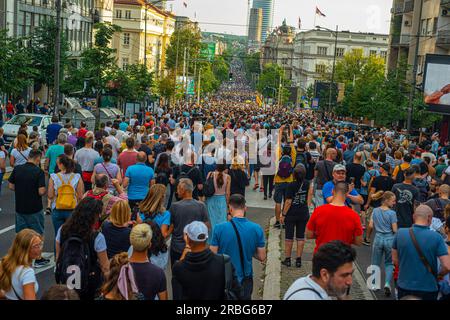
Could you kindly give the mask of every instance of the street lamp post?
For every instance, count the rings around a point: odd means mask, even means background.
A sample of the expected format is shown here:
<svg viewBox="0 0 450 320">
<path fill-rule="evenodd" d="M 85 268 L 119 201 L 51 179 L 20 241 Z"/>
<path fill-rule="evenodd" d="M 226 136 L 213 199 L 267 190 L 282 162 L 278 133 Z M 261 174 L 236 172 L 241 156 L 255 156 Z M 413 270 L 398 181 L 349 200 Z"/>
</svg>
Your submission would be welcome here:
<svg viewBox="0 0 450 320">
<path fill-rule="evenodd" d="M 335 35 L 335 41 L 334 54 L 333 61 L 332 74 L 330 86 L 329 91 L 328 111 L 331 111 L 332 95 L 332 90 L 334 86 L 335 69 L 336 63 L 337 48 L 338 40 L 338 25 L 336 25 L 336 31 L 334 31 L 330 29 L 318 26 L 315 27 L 318 29 L 320 29 L 328 31 Z"/>
</svg>

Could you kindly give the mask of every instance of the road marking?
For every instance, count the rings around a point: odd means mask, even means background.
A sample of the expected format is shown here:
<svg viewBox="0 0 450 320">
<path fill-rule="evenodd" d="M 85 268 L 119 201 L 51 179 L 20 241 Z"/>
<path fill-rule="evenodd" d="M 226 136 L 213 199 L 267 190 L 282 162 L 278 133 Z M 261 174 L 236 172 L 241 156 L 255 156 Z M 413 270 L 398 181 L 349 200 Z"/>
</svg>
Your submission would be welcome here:
<svg viewBox="0 0 450 320">
<path fill-rule="evenodd" d="M 13 226 L 10 226 L 1 230 L 0 231 L 0 235 L 9 231 L 15 229 L 15 225 L 11 225 Z"/>
<path fill-rule="evenodd" d="M 42 255 L 45 258 L 50 259 L 50 262 L 48 266 L 41 268 L 34 268 L 35 272 L 36 275 L 45 271 L 51 269 L 55 267 L 54 255 L 53 252 L 43 252 Z"/>
</svg>

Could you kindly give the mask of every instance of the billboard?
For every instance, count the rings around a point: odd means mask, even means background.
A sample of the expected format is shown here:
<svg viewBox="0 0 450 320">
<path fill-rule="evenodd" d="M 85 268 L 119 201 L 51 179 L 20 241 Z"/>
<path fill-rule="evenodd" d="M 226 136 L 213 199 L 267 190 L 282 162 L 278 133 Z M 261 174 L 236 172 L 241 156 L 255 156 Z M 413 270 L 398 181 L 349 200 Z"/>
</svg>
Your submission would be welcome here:
<svg viewBox="0 0 450 320">
<path fill-rule="evenodd" d="M 200 53 L 201 58 L 211 61 L 214 59 L 216 50 L 216 44 L 214 43 L 204 43 Z"/>
<path fill-rule="evenodd" d="M 450 55 L 443 55 L 427 54 L 426 56 L 424 74 L 424 101 L 429 107 L 429 111 L 444 114 L 450 114 Z"/>
</svg>

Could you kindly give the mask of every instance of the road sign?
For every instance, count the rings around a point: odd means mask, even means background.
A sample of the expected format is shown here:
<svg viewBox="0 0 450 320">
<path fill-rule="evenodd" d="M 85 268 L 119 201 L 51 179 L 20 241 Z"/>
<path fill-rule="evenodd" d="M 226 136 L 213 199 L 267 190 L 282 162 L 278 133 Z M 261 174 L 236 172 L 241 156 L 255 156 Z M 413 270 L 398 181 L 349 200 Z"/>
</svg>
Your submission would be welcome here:
<svg viewBox="0 0 450 320">
<path fill-rule="evenodd" d="M 319 98 L 314 98 L 312 102 L 311 108 L 312 107 L 314 109 L 318 109 L 319 107 Z"/>
</svg>

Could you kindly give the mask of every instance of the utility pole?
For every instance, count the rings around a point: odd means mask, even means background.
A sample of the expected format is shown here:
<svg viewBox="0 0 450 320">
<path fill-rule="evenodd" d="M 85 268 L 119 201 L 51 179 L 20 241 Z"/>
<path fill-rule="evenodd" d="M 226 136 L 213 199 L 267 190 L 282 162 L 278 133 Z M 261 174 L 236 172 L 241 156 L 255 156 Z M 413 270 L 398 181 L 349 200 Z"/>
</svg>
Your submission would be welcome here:
<svg viewBox="0 0 450 320">
<path fill-rule="evenodd" d="M 199 68 L 199 72 L 198 85 L 198 94 L 197 103 L 200 107 L 200 95 L 201 79 L 201 68 Z"/>
<path fill-rule="evenodd" d="M 61 52 L 60 54 L 61 48 L 61 0 L 55 0 L 56 12 L 56 38 L 55 45 L 54 80 L 54 93 L 53 97 L 54 101 L 54 112 L 57 114 L 59 108 L 60 90 L 60 58 Z"/>
<path fill-rule="evenodd" d="M 183 72 L 183 88 L 185 93 L 187 91 L 187 87 L 186 70 L 186 61 L 187 51 L 187 47 L 184 48 L 184 49 Z"/>
<path fill-rule="evenodd" d="M 335 44 L 333 61 L 332 74 L 332 75 L 329 92 L 329 101 L 328 105 L 329 113 L 331 110 L 332 96 L 332 92 L 334 85 L 335 70 L 336 60 L 337 48 L 338 38 L 338 26 L 336 26 L 335 39 Z"/>
<path fill-rule="evenodd" d="M 282 94 L 281 96 L 282 86 L 282 77 L 280 73 L 279 87 L 278 94 L 278 107 L 282 106 L 281 105 L 281 98 Z"/>
<path fill-rule="evenodd" d="M 421 24 L 423 8 L 423 4 L 424 0 L 421 0 L 420 5 L 419 14 L 418 31 L 417 29 L 416 39 L 413 70 L 412 75 L 411 88 L 409 100 L 408 114 L 407 125 L 407 130 L 409 134 L 411 134 L 413 110 L 414 98 L 416 87 L 418 63 L 418 57 L 420 40 L 421 30 Z"/>
</svg>

